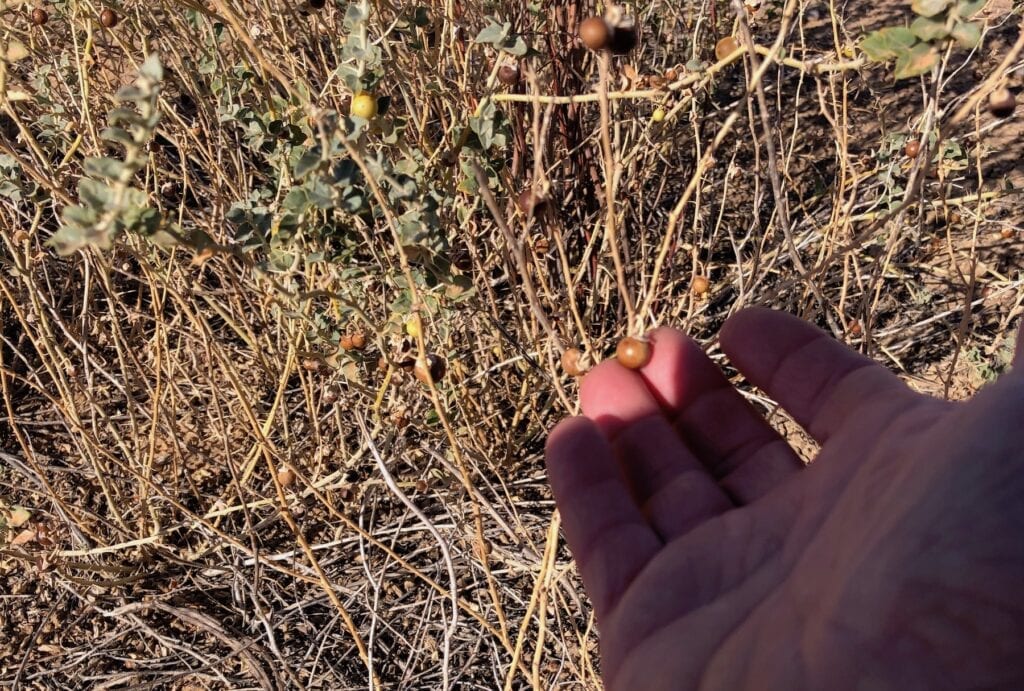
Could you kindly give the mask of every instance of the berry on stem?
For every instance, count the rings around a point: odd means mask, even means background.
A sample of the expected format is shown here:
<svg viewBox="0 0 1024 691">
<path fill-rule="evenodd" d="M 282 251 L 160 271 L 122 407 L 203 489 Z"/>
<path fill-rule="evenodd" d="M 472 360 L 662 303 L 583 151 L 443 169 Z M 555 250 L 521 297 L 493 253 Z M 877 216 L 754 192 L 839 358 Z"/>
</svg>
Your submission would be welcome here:
<svg viewBox="0 0 1024 691">
<path fill-rule="evenodd" d="M 504 64 L 498 70 L 497 77 L 499 82 L 507 86 L 513 86 L 518 83 L 520 76 L 520 71 L 516 65 Z"/>
<path fill-rule="evenodd" d="M 561 357 L 561 365 L 566 374 L 575 377 L 580 376 L 584 371 L 580 362 L 582 354 L 578 348 L 567 348 L 563 353 Z"/>
<path fill-rule="evenodd" d="M 111 8 L 104 8 L 100 15 L 100 24 L 106 28 L 114 28 L 118 22 L 118 16 Z"/>
<path fill-rule="evenodd" d="M 584 45 L 591 50 L 597 51 L 607 48 L 610 40 L 611 32 L 610 28 L 603 18 L 596 16 L 592 16 L 582 22 L 579 27 L 579 35 Z"/>
<path fill-rule="evenodd" d="M 357 116 L 369 120 L 375 117 L 378 111 L 378 106 L 376 96 L 366 92 L 361 92 L 353 97 L 350 107 L 350 115 Z"/>
<path fill-rule="evenodd" d="M 616 350 L 616 357 L 619 363 L 625 367 L 634 370 L 642 368 L 649 362 L 651 355 L 650 345 L 648 341 L 633 337 L 626 337 L 619 341 Z"/>
<path fill-rule="evenodd" d="M 734 36 L 728 36 L 721 39 L 716 43 L 715 50 L 716 60 L 721 61 L 733 53 L 738 49 L 739 45 Z"/>
<path fill-rule="evenodd" d="M 1010 116 L 1014 113 L 1016 106 L 1015 98 L 1012 92 L 1008 88 L 1004 87 L 992 92 L 989 96 L 989 110 L 995 116 L 1001 118 L 1006 118 Z"/>
<path fill-rule="evenodd" d="M 442 379 L 446 372 L 446 360 L 430 352 L 425 359 L 417 359 L 414 365 L 414 374 L 417 379 L 424 383 L 429 383 L 431 380 L 436 383 Z"/>
</svg>

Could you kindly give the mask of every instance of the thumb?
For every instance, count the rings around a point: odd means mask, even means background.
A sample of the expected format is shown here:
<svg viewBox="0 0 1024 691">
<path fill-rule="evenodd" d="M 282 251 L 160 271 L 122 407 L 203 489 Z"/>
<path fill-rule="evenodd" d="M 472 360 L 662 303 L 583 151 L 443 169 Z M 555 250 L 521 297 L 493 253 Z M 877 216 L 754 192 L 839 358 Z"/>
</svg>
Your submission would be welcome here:
<svg viewBox="0 0 1024 691">
<path fill-rule="evenodd" d="M 1022 318 L 1021 323 L 1016 336 L 1015 353 L 1012 363 L 1013 371 L 1024 374 L 1024 318 Z"/>
</svg>

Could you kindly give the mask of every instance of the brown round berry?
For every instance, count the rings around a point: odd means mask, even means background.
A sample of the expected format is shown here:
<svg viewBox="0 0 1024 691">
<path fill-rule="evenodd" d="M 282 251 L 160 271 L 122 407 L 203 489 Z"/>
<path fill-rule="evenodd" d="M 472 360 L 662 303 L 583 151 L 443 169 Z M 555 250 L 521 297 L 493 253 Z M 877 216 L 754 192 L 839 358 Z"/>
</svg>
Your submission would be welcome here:
<svg viewBox="0 0 1024 691">
<path fill-rule="evenodd" d="M 608 45 L 609 48 L 613 54 L 622 55 L 629 53 L 636 47 L 638 40 L 636 29 L 632 26 L 620 26 L 613 29 Z"/>
<path fill-rule="evenodd" d="M 287 487 L 291 485 L 295 482 L 296 476 L 292 469 L 282 464 L 277 471 L 277 479 L 279 484 L 284 487 Z"/>
<path fill-rule="evenodd" d="M 561 366 L 567 375 L 575 377 L 580 376 L 584 372 L 580 362 L 582 355 L 581 351 L 576 348 L 568 348 L 563 353 L 561 357 Z"/>
<path fill-rule="evenodd" d="M 520 70 L 514 65 L 504 64 L 498 70 L 497 77 L 499 82 L 507 86 L 513 86 L 518 83 L 520 76 Z"/>
<path fill-rule="evenodd" d="M 592 16 L 582 22 L 579 27 L 579 34 L 582 41 L 585 46 L 590 49 L 596 51 L 604 49 L 608 46 L 611 35 L 611 31 L 608 25 L 604 19 L 596 16 Z"/>
<path fill-rule="evenodd" d="M 1001 118 L 1006 118 L 1011 116 L 1014 112 L 1016 107 L 1015 98 L 1013 94 L 1009 89 L 1004 87 L 996 90 L 989 95 L 989 110 L 995 116 Z"/>
<path fill-rule="evenodd" d="M 632 337 L 626 337 L 619 342 L 616 351 L 616 357 L 619 363 L 625 367 L 634 370 L 639 369 L 646 365 L 650 359 L 651 353 L 650 345 L 648 341 Z"/>
<path fill-rule="evenodd" d="M 446 363 L 444 359 L 430 352 L 426 357 L 425 361 L 422 359 L 417 359 L 414 365 L 414 374 L 417 379 L 423 383 L 427 383 L 432 380 L 436 383 L 442 379 L 446 371 Z"/>
<path fill-rule="evenodd" d="M 721 39 L 716 43 L 715 50 L 716 60 L 721 61 L 733 53 L 740 47 L 734 36 L 728 36 Z"/>
<path fill-rule="evenodd" d="M 707 294 L 709 287 L 709 282 L 707 278 L 701 275 L 696 275 L 693 279 L 691 289 L 695 295 L 700 296 Z"/>
<path fill-rule="evenodd" d="M 48 21 L 48 13 L 41 8 L 35 8 L 31 13 L 31 21 L 33 25 L 42 26 Z"/>
<path fill-rule="evenodd" d="M 862 331 L 862 327 L 859 320 L 851 317 L 847 325 L 847 331 L 850 335 L 855 337 L 861 335 Z"/>
<path fill-rule="evenodd" d="M 678 71 L 675 67 L 671 67 L 666 70 L 664 77 L 668 82 L 674 82 L 678 77 Z"/>
<path fill-rule="evenodd" d="M 346 351 L 354 350 L 354 343 L 352 335 L 347 334 L 343 334 L 340 338 L 339 344 L 342 349 Z"/>
<path fill-rule="evenodd" d="M 111 8 L 105 8 L 100 15 L 100 21 L 101 25 L 107 28 L 114 28 L 118 22 L 118 16 Z"/>
<path fill-rule="evenodd" d="M 366 347 L 366 343 L 367 343 L 365 334 L 362 332 L 357 332 L 351 336 L 351 344 L 353 349 L 358 350 L 362 350 Z"/>
<path fill-rule="evenodd" d="M 546 209 L 547 199 L 534 192 L 531 187 L 527 187 L 517 196 L 516 203 L 520 210 L 527 215 L 539 215 Z"/>
<path fill-rule="evenodd" d="M 912 139 L 906 142 L 905 149 L 905 153 L 907 157 L 911 158 L 915 158 L 919 155 L 921 146 L 919 140 L 915 139 Z"/>
</svg>

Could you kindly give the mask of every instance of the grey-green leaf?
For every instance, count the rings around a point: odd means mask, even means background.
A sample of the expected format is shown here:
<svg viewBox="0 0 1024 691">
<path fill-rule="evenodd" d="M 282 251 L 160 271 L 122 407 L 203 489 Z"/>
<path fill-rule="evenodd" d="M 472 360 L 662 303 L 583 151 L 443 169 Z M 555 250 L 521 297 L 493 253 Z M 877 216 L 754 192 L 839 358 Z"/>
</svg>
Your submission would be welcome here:
<svg viewBox="0 0 1024 691">
<path fill-rule="evenodd" d="M 958 15 L 962 18 L 970 18 L 982 9 L 987 4 L 988 0 L 975 0 L 971 1 L 964 1 L 960 2 L 957 8 Z"/>
<path fill-rule="evenodd" d="M 873 32 L 862 40 L 860 46 L 869 59 L 877 61 L 884 61 L 896 58 L 916 43 L 917 39 L 913 32 L 904 27 L 888 27 Z"/>
<path fill-rule="evenodd" d="M 931 70 L 939 61 L 939 53 L 935 48 L 925 43 L 919 43 L 898 57 L 895 69 L 895 79 L 903 79 L 921 75 Z"/>
<path fill-rule="evenodd" d="M 294 173 L 297 178 L 303 178 L 311 171 L 317 168 L 321 162 L 321 157 L 318 151 L 314 150 L 304 152 L 295 164 Z"/>
<path fill-rule="evenodd" d="M 932 17 L 944 11 L 954 0 L 912 0 L 911 8 L 914 13 L 924 17 Z"/>
<path fill-rule="evenodd" d="M 111 180 L 119 180 L 126 170 L 124 163 L 108 157 L 103 157 L 99 158 L 86 158 L 84 162 L 84 169 L 87 174 L 94 177 L 100 177 Z"/>
<path fill-rule="evenodd" d="M 500 25 L 491 20 L 490 24 L 479 32 L 473 42 L 496 45 L 501 43 L 508 35 L 511 28 L 510 22 Z"/>
<path fill-rule="evenodd" d="M 79 195 L 84 204 L 94 209 L 105 210 L 113 204 L 114 194 L 112 190 L 105 184 L 89 178 L 83 178 L 79 181 L 78 188 Z"/>
<path fill-rule="evenodd" d="M 100 134 L 101 138 L 128 146 L 134 144 L 135 142 L 130 132 L 120 127 L 110 127 L 103 130 Z"/>
<path fill-rule="evenodd" d="M 981 26 L 979 22 L 958 22 L 952 31 L 952 36 L 960 46 L 966 49 L 972 50 L 977 47 L 981 39 Z"/>
<path fill-rule="evenodd" d="M 910 29 L 914 35 L 922 40 L 928 42 L 944 38 L 949 35 L 945 21 L 923 17 L 917 17 L 911 24 Z"/>
<path fill-rule="evenodd" d="M 154 82 L 160 82 L 163 78 L 163 69 L 157 54 L 151 53 L 145 60 L 140 69 L 141 76 Z"/>
</svg>

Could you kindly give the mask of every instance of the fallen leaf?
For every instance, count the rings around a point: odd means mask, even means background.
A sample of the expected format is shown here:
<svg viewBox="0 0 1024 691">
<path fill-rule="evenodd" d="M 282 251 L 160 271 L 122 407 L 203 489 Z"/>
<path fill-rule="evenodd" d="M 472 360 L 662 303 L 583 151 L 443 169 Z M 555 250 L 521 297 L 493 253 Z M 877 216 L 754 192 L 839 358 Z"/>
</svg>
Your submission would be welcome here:
<svg viewBox="0 0 1024 691">
<path fill-rule="evenodd" d="M 30 518 L 30 512 L 26 509 L 22 507 L 17 507 L 11 510 L 8 521 L 9 525 L 13 528 L 18 528 L 27 523 Z"/>
<path fill-rule="evenodd" d="M 36 541 L 37 533 L 34 528 L 26 528 L 13 538 L 10 544 L 12 546 L 17 546 Z"/>
<path fill-rule="evenodd" d="M 28 57 L 29 52 L 25 45 L 19 41 L 13 39 L 8 45 L 6 53 L 6 60 L 13 63 Z"/>
</svg>

